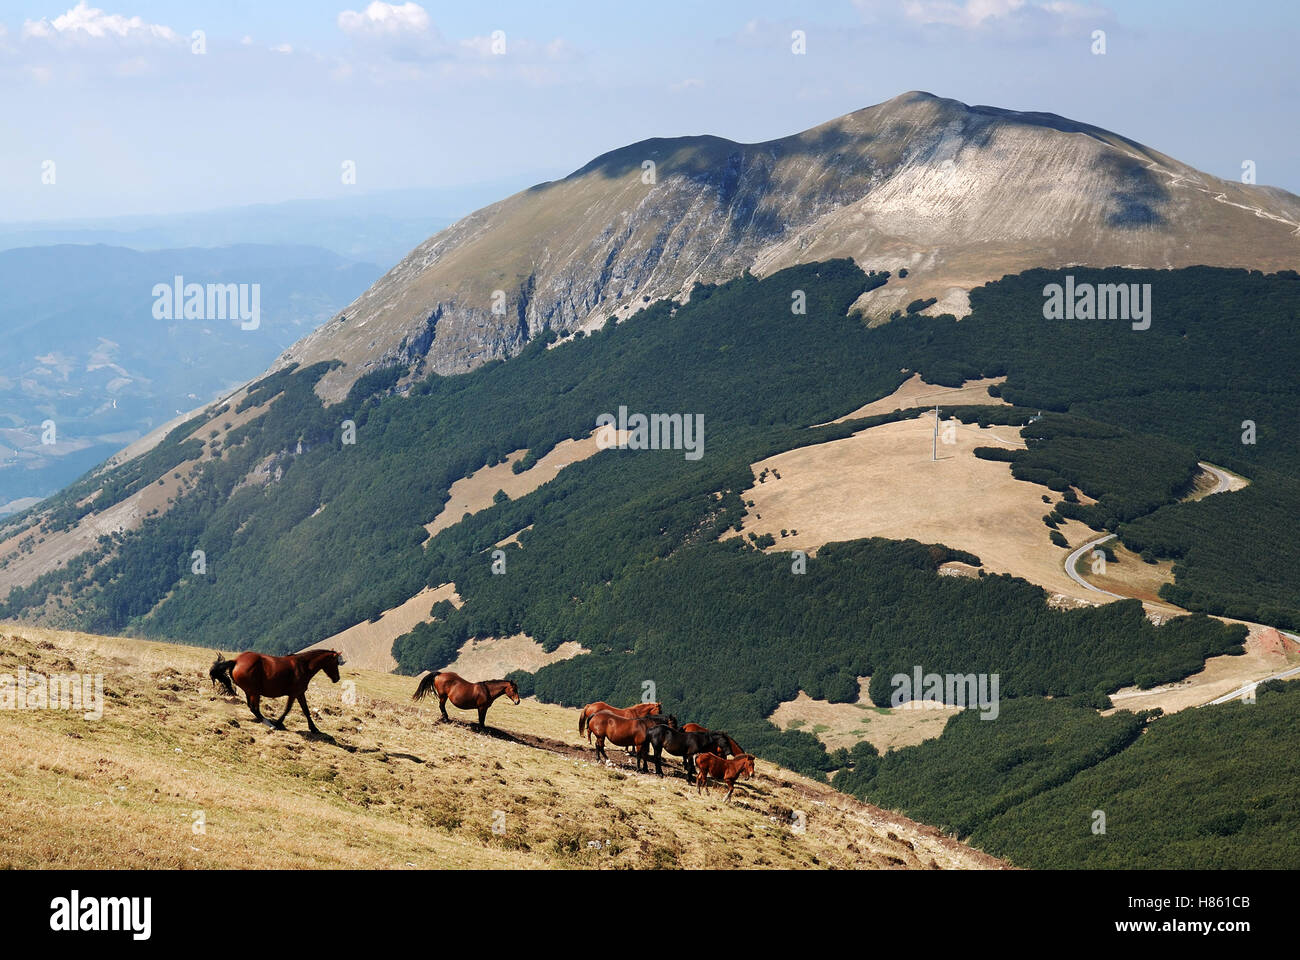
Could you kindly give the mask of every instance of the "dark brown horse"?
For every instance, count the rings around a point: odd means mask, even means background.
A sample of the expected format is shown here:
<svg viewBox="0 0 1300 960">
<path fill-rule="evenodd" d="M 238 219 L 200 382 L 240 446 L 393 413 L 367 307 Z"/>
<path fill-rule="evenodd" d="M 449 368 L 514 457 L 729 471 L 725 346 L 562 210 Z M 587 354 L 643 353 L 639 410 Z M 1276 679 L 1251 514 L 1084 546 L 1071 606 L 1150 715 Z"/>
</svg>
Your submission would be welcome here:
<svg viewBox="0 0 1300 960">
<path fill-rule="evenodd" d="M 231 695 L 235 694 L 232 682 L 245 692 L 249 708 L 257 720 L 273 728 L 284 729 L 284 722 L 295 701 L 301 706 L 311 732 L 318 733 L 305 699 L 305 693 L 313 676 L 322 669 L 333 683 L 339 682 L 339 668 L 344 662 L 341 653 L 333 650 L 311 650 L 281 657 L 249 652 L 241 653 L 233 660 L 223 660 L 220 653 L 208 673 L 212 682 L 220 682 Z M 268 720 L 260 711 L 261 697 L 277 698 L 282 696 L 288 697 L 284 713 L 276 720 Z"/>
<path fill-rule="evenodd" d="M 728 745 L 728 752 L 733 757 L 741 756 L 745 753 L 727 733 L 721 733 L 722 736 L 726 738 Z M 695 723 L 686 723 L 681 729 L 686 732 L 708 733 L 713 732 L 708 728 Z"/>
<path fill-rule="evenodd" d="M 696 777 L 696 769 L 692 759 L 698 754 L 713 753 L 722 758 L 728 749 L 727 736 L 718 732 L 688 732 L 663 726 L 656 726 L 647 731 L 646 750 L 653 749 L 657 775 L 662 776 L 662 755 L 664 751 L 682 757 L 688 779 Z"/>
<path fill-rule="evenodd" d="M 588 719 L 585 730 L 589 743 L 594 735 L 597 760 L 608 759 L 603 748 L 606 740 L 615 745 L 634 748 L 637 756 L 637 771 L 648 770 L 647 755 L 648 732 L 660 724 L 676 726 L 676 718 L 657 715 L 632 718 L 623 717 L 608 711 L 597 711 Z"/>
<path fill-rule="evenodd" d="M 581 712 L 578 727 L 579 734 L 584 734 L 589 717 L 597 712 L 602 711 L 610 712 L 617 716 L 629 719 L 662 714 L 662 702 L 639 703 L 627 708 L 617 708 L 605 702 L 594 702 L 584 706 Z"/>
<path fill-rule="evenodd" d="M 723 781 L 727 788 L 726 801 L 731 800 L 737 778 L 742 776 L 749 778 L 755 774 L 754 757 L 742 754 L 732 759 L 727 759 L 706 753 L 700 753 L 697 758 L 698 770 L 696 781 L 697 785 L 697 794 L 701 792 L 709 777 Z"/>
<path fill-rule="evenodd" d="M 418 701 L 433 691 L 438 697 L 443 721 L 451 721 L 445 708 L 449 698 L 453 705 L 460 709 L 478 709 L 477 726 L 481 729 L 485 727 L 485 717 L 488 709 L 495 700 L 505 694 L 517 706 L 521 701 L 515 681 L 498 679 L 476 682 L 467 681 L 455 673 L 445 671 L 425 676 L 420 682 L 412 698 Z"/>
</svg>

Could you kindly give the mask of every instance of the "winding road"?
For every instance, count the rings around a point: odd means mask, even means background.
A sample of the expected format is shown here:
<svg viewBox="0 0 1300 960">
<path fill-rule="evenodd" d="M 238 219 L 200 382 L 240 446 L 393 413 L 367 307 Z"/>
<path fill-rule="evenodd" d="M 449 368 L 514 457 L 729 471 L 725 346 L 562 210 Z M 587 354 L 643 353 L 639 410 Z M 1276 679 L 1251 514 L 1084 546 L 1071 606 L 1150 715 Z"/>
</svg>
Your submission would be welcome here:
<svg viewBox="0 0 1300 960">
<path fill-rule="evenodd" d="M 1105 590 L 1095 586 L 1078 574 L 1076 567 L 1079 560 L 1084 553 L 1094 547 L 1115 538 L 1116 534 L 1109 534 L 1087 542 L 1071 552 L 1065 562 L 1066 573 L 1072 580 L 1089 591 L 1120 599 L 1129 599 L 1128 597 Z M 1204 495 L 1206 496 L 1233 491 L 1234 478 L 1225 471 L 1205 462 L 1198 462 L 1199 467 L 1215 476 L 1217 483 L 1215 488 Z"/>
<path fill-rule="evenodd" d="M 1089 550 L 1115 538 L 1117 534 L 1108 534 L 1087 542 L 1070 553 L 1065 562 L 1066 573 L 1075 582 L 1090 592 L 1100 594 L 1117 599 L 1132 599 L 1103 589 L 1090 583 L 1077 572 L 1076 566 L 1081 557 Z M 1300 674 L 1300 667 L 1295 667 L 1261 679 L 1245 683 L 1238 689 L 1209 701 L 1205 705 L 1216 705 L 1240 698 L 1259 684 L 1276 679 L 1284 679 Z M 1233 491 L 1234 478 L 1225 471 L 1205 462 L 1199 462 L 1198 466 L 1214 475 L 1217 481 L 1216 487 L 1204 496 Z M 1284 631 L 1278 631 L 1283 636 L 1300 645 L 1300 636 Z M 1258 626 L 1252 623 L 1247 626 Z"/>
<path fill-rule="evenodd" d="M 1075 582 L 1091 592 L 1102 594 L 1117 599 L 1131 599 L 1129 598 L 1097 587 L 1090 583 L 1077 572 L 1076 565 L 1083 554 L 1088 550 L 1115 538 L 1116 534 L 1111 533 L 1087 542 L 1070 553 L 1065 562 L 1065 569 L 1068 576 Z"/>
</svg>

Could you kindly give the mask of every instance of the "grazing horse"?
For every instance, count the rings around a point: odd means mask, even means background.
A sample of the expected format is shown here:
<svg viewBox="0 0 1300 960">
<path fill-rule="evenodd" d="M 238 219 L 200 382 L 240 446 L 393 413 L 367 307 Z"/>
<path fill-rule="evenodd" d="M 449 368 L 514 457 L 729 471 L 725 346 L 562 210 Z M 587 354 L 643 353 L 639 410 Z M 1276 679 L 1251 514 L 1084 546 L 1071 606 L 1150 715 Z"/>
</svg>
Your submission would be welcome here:
<svg viewBox="0 0 1300 960">
<path fill-rule="evenodd" d="M 722 736 L 726 738 L 728 745 L 728 751 L 732 757 L 738 757 L 745 753 L 727 733 L 721 733 Z M 695 723 L 687 723 L 681 729 L 686 732 L 708 733 L 713 731 L 706 727 Z"/>
<path fill-rule="evenodd" d="M 420 682 L 412 698 L 417 701 L 423 698 L 431 691 L 437 694 L 443 721 L 451 721 L 445 706 L 449 698 L 453 705 L 460 709 L 478 709 L 477 726 L 482 730 L 485 726 L 485 717 L 488 709 L 497 698 L 505 695 L 517 706 L 521 701 L 515 681 L 499 679 L 476 682 L 468 681 L 454 673 L 445 671 L 425 676 Z"/>
<path fill-rule="evenodd" d="M 587 720 L 586 732 L 589 743 L 594 735 L 597 760 L 608 759 L 604 749 L 606 739 L 615 746 L 635 747 L 638 771 L 649 770 L 646 758 L 646 745 L 649 731 L 663 725 L 676 725 L 676 717 L 656 715 L 628 718 L 606 711 L 598 711 Z"/>
<path fill-rule="evenodd" d="M 754 774 L 754 758 L 750 755 L 742 754 L 732 759 L 727 759 L 702 752 L 698 757 L 697 794 L 701 792 L 709 777 L 723 781 L 727 787 L 726 800 L 731 800 L 737 778 L 743 776 L 750 779 Z"/>
<path fill-rule="evenodd" d="M 578 729 L 580 735 L 584 733 L 590 717 L 597 712 L 605 711 L 626 719 L 630 719 L 663 714 L 661 702 L 640 703 L 628 708 L 617 708 L 605 702 L 594 702 L 584 706 L 580 714 Z"/>
<path fill-rule="evenodd" d="M 647 748 L 653 747 L 657 775 L 662 776 L 662 754 L 666 749 L 669 753 L 682 757 L 688 777 L 694 777 L 696 773 L 693 758 L 696 754 L 711 753 L 723 756 L 728 748 L 727 738 L 724 734 L 713 732 L 689 732 L 664 726 L 656 726 L 647 732 Z"/>
<path fill-rule="evenodd" d="M 337 651 L 317 649 L 280 657 L 250 652 L 242 653 L 233 660 L 223 660 L 219 653 L 208 674 L 214 683 L 220 682 L 232 696 L 235 692 L 231 681 L 245 692 L 250 710 L 257 720 L 273 728 L 284 729 L 284 721 L 295 701 L 301 706 L 311 732 L 318 733 L 305 699 L 305 693 L 313 676 L 322 669 L 333 683 L 339 682 L 339 668 L 344 662 L 342 654 Z M 261 697 L 277 698 L 282 696 L 288 697 L 284 713 L 275 721 L 267 719 L 260 711 Z"/>
</svg>

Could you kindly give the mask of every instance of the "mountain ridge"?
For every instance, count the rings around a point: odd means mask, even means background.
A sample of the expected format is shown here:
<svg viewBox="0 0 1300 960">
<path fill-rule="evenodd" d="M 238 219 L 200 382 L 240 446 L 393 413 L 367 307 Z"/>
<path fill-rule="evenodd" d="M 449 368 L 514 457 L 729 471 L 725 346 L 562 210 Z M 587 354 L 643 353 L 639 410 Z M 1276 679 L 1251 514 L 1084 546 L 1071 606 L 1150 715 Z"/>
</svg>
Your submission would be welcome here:
<svg viewBox="0 0 1300 960">
<path fill-rule="evenodd" d="M 272 368 L 339 358 L 346 366 L 323 377 L 317 389 L 323 398 L 337 401 L 365 371 L 396 364 L 450 375 L 515 353 L 545 329 L 565 334 L 629 315 L 656 298 L 685 299 L 696 282 L 716 283 L 748 271 L 763 275 L 794 264 L 849 256 L 866 269 L 910 273 L 866 295 L 853 306 L 873 323 L 885 321 L 912 301 L 934 298 L 928 313 L 967 314 L 969 288 L 1030 267 L 1121 266 L 1168 268 L 1198 264 L 1282 270 L 1300 265 L 1300 198 L 1279 189 L 1234 183 L 1202 173 L 1128 137 L 1051 113 L 1012 111 L 913 91 L 788 136 L 749 145 L 710 135 L 649 139 L 605 152 L 560 180 L 535 185 L 471 214 L 426 240 L 339 315 L 286 351 Z"/>
</svg>

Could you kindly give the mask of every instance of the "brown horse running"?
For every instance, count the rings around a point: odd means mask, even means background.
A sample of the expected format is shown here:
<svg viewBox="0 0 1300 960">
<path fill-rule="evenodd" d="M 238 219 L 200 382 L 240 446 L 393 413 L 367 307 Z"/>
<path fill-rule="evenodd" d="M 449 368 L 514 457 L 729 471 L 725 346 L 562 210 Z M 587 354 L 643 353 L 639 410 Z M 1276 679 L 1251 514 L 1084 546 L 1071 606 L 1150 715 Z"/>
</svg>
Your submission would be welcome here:
<svg viewBox="0 0 1300 960">
<path fill-rule="evenodd" d="M 432 690 L 438 697 L 443 720 L 450 722 L 445 703 L 450 699 L 453 705 L 460 709 L 478 709 L 477 726 L 482 730 L 485 726 L 485 717 L 488 709 L 495 700 L 505 694 L 517 706 L 521 701 L 515 681 L 497 679 L 478 682 L 467 681 L 455 673 L 445 671 L 425 676 L 418 685 L 412 699 L 417 701 L 424 698 Z"/>
<path fill-rule="evenodd" d="M 583 734 L 590 717 L 597 712 L 604 711 L 612 713 L 617 716 L 629 719 L 662 714 L 662 702 L 639 703 L 627 708 L 617 708 L 605 702 L 594 702 L 584 706 L 581 711 L 578 727 L 579 734 Z"/>
<path fill-rule="evenodd" d="M 245 692 L 249 708 L 257 720 L 273 728 L 284 729 L 284 722 L 295 701 L 300 705 L 312 733 L 318 733 L 305 699 L 305 693 L 313 676 L 322 669 L 333 683 L 339 682 L 339 668 L 344 662 L 341 653 L 333 650 L 311 650 L 280 657 L 245 651 L 233 660 L 223 660 L 219 653 L 208 674 L 214 683 L 220 682 L 231 695 L 235 694 L 232 682 Z M 277 698 L 282 696 L 288 697 L 284 713 L 276 720 L 268 720 L 260 711 L 261 697 Z"/>
<path fill-rule="evenodd" d="M 726 801 L 731 800 L 737 778 L 743 776 L 747 778 L 754 776 L 754 757 L 742 754 L 732 759 L 725 759 L 712 754 L 701 753 L 696 756 L 697 770 L 697 794 L 701 792 L 709 777 L 723 781 L 727 788 Z"/>
<path fill-rule="evenodd" d="M 649 730 L 661 723 L 676 727 L 676 718 L 657 715 L 633 718 L 623 717 L 608 711 L 598 711 L 588 719 L 585 730 L 589 742 L 594 735 L 597 760 L 608 758 L 604 750 L 605 739 L 617 746 L 634 747 L 637 757 L 637 770 L 648 772 L 647 747 Z"/>
<path fill-rule="evenodd" d="M 728 746 L 728 751 L 732 757 L 738 757 L 745 753 L 727 733 L 720 734 L 727 739 Z M 681 729 L 686 732 L 708 733 L 713 732 L 708 728 L 695 723 L 687 723 Z"/>
</svg>

